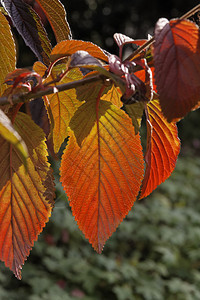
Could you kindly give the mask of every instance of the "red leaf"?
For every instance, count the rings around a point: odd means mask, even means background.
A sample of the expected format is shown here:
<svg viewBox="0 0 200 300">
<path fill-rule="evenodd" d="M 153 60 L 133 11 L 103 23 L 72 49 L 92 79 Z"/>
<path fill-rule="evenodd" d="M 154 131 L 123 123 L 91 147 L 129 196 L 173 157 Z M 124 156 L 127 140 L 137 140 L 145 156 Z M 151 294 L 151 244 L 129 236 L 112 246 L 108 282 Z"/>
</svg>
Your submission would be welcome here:
<svg viewBox="0 0 200 300">
<path fill-rule="evenodd" d="M 148 196 L 156 187 L 167 179 L 171 174 L 175 167 L 176 162 L 180 149 L 180 141 L 177 134 L 177 128 L 175 123 L 168 123 L 166 119 L 163 117 L 159 103 L 156 99 L 147 104 L 147 110 L 149 118 L 147 121 L 147 147 L 145 157 L 146 165 L 145 176 L 142 185 L 140 199 Z"/>
<path fill-rule="evenodd" d="M 178 118 L 182 118 L 190 111 L 194 108 L 200 99 L 200 32 L 196 24 L 187 20 L 172 20 L 163 27 L 160 25 L 159 20 L 155 32 L 154 58 L 155 70 L 155 78 L 162 110 L 164 114 L 169 122 Z"/>
</svg>

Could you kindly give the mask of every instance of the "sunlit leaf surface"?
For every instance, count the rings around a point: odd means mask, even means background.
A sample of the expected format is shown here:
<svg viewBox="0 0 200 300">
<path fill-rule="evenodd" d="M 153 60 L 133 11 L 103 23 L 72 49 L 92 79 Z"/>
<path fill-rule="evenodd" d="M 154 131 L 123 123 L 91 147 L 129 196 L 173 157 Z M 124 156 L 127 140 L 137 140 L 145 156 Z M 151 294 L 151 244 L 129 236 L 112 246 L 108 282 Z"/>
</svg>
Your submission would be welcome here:
<svg viewBox="0 0 200 300">
<path fill-rule="evenodd" d="M 26 115 L 19 112 L 15 122 L 15 127 L 23 139 L 26 143 L 30 155 L 27 161 L 27 170 L 26 172 L 21 159 L 13 146 L 1 137 L 0 142 L 1 153 L 0 158 L 0 176 L 1 180 L 0 187 L 0 259 L 5 262 L 5 265 L 11 269 L 17 278 L 21 279 L 21 269 L 34 244 L 43 228 L 50 217 L 53 204 L 54 192 L 54 187 L 51 168 L 47 160 L 47 153 L 44 134 L 34 122 Z"/>
<path fill-rule="evenodd" d="M 140 186 L 143 175 L 143 158 L 139 135 L 134 135 L 134 128 L 129 117 L 121 110 L 109 102 L 101 100 L 99 106 L 92 101 L 83 104 L 85 109 L 79 108 L 80 113 L 78 118 L 74 118 L 73 122 L 70 126 L 73 130 L 70 134 L 69 142 L 62 158 L 61 167 L 61 180 L 65 190 L 69 198 L 71 208 L 79 227 L 97 252 L 101 252 L 106 241 L 116 229 L 131 209 L 139 191 Z M 87 137 L 85 134 L 85 129 L 87 132 Z"/>
<path fill-rule="evenodd" d="M 147 122 L 147 146 L 145 158 L 146 164 L 145 176 L 143 181 L 142 186 L 140 197 L 141 198 L 147 197 L 156 187 L 167 179 L 171 174 L 175 167 L 177 159 L 180 149 L 180 141 L 177 134 L 177 127 L 175 123 L 168 123 L 166 119 L 163 116 L 158 100 L 155 100 L 148 103 L 147 106 L 148 117 Z"/>
<path fill-rule="evenodd" d="M 56 38 L 57 42 L 59 42 L 63 40 L 67 40 L 71 38 L 71 33 L 69 25 L 66 19 L 66 13 L 64 7 L 60 1 L 58 0 L 50 0 L 52 1 L 46 0 L 36 0 L 36 1 L 42 9 L 44 12 L 49 22 L 50 23 Z"/>
<path fill-rule="evenodd" d="M 6 89 L 6 85 L 4 84 L 4 80 L 7 74 L 15 69 L 16 59 L 15 45 L 13 37 L 11 32 L 10 27 L 8 22 L 2 13 L 0 11 L 0 33 L 1 31 L 0 38 L 0 67 L 1 65 L 0 72 L 0 95 L 4 93 L 2 92 Z"/>
</svg>

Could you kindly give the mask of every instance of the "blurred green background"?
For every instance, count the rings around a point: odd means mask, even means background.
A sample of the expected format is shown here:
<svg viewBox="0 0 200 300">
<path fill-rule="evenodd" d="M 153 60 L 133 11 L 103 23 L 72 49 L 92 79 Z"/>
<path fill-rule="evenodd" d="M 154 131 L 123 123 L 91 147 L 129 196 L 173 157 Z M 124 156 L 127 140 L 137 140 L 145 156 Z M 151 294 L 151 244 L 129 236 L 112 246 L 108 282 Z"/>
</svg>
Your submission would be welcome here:
<svg viewBox="0 0 200 300">
<path fill-rule="evenodd" d="M 22 270 L 22 281 L 18 281 L 4 265 L 0 262 L 0 299 L 5 300 L 25 299 L 32 300 L 73 300 L 77 299 L 90 300 L 200 300 L 200 125 L 200 110 L 191 113 L 182 121 L 178 123 L 179 133 L 182 143 L 182 149 L 178 160 L 176 169 L 170 178 L 147 198 L 136 202 L 133 209 L 106 244 L 102 255 L 97 255 L 78 229 L 70 210 L 66 196 L 59 182 L 59 162 L 52 160 L 56 181 L 56 204 L 50 221 L 39 238 Z M 146 38 L 148 33 L 152 34 L 155 23 L 159 17 L 173 18 L 180 16 L 199 3 L 199 1 L 185 0 L 168 1 L 118 0 L 76 0 L 72 1 L 62 1 L 66 8 L 68 18 L 73 34 L 73 38 L 92 41 L 110 52 L 115 53 L 116 49 L 112 36 L 116 32 L 120 32 L 135 38 Z M 35 58 L 17 35 L 19 51 L 18 62 L 19 67 L 31 65 Z"/>
</svg>

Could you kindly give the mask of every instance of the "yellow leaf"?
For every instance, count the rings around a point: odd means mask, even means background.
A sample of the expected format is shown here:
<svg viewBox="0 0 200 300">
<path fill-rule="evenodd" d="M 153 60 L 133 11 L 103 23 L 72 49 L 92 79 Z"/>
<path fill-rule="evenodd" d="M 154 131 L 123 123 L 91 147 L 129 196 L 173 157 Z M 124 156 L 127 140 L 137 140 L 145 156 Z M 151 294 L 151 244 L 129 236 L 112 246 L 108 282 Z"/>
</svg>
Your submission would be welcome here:
<svg viewBox="0 0 200 300">
<path fill-rule="evenodd" d="M 6 85 L 4 84 L 4 80 L 7 74 L 15 69 L 16 61 L 16 56 L 15 45 L 13 37 L 10 28 L 9 24 L 7 20 L 1 12 L 0 13 L 0 63 L 0 67 L 1 65 L 0 74 L 0 95 L 2 95 L 4 90 L 6 89 Z"/>
<path fill-rule="evenodd" d="M 48 100 L 44 102 L 48 113 L 50 122 L 53 128 L 52 129 L 54 150 L 56 154 L 59 150 L 61 145 L 64 141 L 68 134 L 68 126 L 71 119 L 77 109 L 81 104 L 81 102 L 77 100 L 76 89 L 67 90 L 57 93 L 57 92 L 45 98 Z M 62 84 L 72 82 L 72 81 L 82 79 L 82 74 L 78 69 L 74 69 L 69 71 L 66 75 L 58 84 Z M 44 82 L 46 84 L 51 81 L 56 79 L 58 74 L 60 74 L 63 68 L 63 65 L 59 65 L 54 67 L 51 73 L 48 77 Z M 34 65 L 34 70 L 40 74 L 45 73 L 46 67 L 42 63 L 38 62 Z M 53 85 L 56 87 L 56 84 Z"/>
<path fill-rule="evenodd" d="M 50 0 L 52 1 L 46 0 L 36 0 L 36 1 L 42 9 L 44 12 L 49 22 L 50 23 L 56 38 L 57 42 L 59 42 L 63 40 L 67 40 L 71 38 L 71 33 L 69 25 L 66 19 L 66 13 L 64 7 L 60 1 L 58 0 Z"/>
<path fill-rule="evenodd" d="M 28 157 L 28 151 L 26 146 L 24 142 L 17 131 L 15 129 L 12 124 L 10 119 L 6 116 L 2 110 L 0 110 L 0 132 L 1 136 L 5 138 L 7 141 L 11 143 L 15 146 L 17 151 L 18 151 L 22 158 L 25 165 L 26 167 L 26 160 Z"/>
</svg>

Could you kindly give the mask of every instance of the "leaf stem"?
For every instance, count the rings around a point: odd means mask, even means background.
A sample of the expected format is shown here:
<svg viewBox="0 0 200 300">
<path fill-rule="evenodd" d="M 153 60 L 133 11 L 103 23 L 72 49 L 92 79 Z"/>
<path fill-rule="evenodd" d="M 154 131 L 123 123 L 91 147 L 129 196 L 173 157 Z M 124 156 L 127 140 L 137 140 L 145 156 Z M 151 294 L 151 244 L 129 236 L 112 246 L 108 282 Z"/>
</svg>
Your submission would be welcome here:
<svg viewBox="0 0 200 300">
<path fill-rule="evenodd" d="M 98 94 L 96 102 L 96 118 L 97 130 L 98 148 L 98 186 L 98 213 L 97 226 L 98 234 L 97 232 L 98 238 L 98 248 L 97 252 L 100 254 L 102 251 L 103 244 L 100 242 L 100 234 L 101 236 L 99 221 L 100 223 L 100 215 L 101 197 L 101 186 L 100 188 L 101 182 L 101 153 L 100 140 L 100 136 L 99 117 L 99 111 L 100 99 L 105 88 L 105 85 L 102 85 Z"/>
<path fill-rule="evenodd" d="M 136 49 L 132 54 L 127 57 L 124 61 L 129 61 L 133 60 L 134 57 L 139 54 L 148 47 L 152 45 L 154 43 L 155 39 L 154 35 L 153 37 L 146 42 L 141 46 Z M 200 4 L 199 4 L 193 8 L 188 12 L 184 14 L 184 15 L 179 18 L 179 20 L 181 20 L 186 19 L 190 17 L 200 10 Z"/>
<path fill-rule="evenodd" d="M 181 20 L 186 19 L 190 17 L 200 10 L 200 4 L 199 4 L 193 8 L 188 12 L 184 14 L 184 15 L 179 18 Z"/>
</svg>

